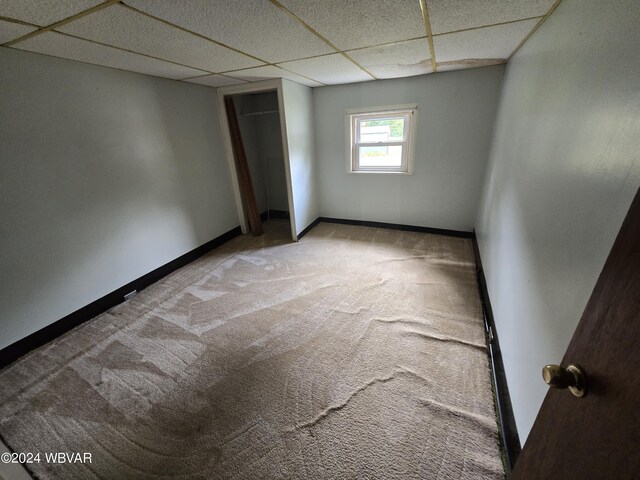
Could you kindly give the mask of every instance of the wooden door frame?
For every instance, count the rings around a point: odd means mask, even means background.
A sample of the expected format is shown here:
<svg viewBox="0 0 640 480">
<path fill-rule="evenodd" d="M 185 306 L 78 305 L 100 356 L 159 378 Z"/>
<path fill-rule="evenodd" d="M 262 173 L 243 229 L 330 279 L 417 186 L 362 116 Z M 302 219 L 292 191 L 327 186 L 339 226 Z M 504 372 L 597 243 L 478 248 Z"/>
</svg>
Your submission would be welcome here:
<svg viewBox="0 0 640 480">
<path fill-rule="evenodd" d="M 226 96 L 254 93 L 275 91 L 277 95 L 282 146 L 288 199 L 291 233 L 293 241 L 297 241 L 295 218 L 295 210 L 291 177 L 291 170 L 286 127 L 282 83 L 282 79 L 275 79 L 257 82 L 217 88 L 217 103 L 227 158 L 240 225 L 243 233 L 248 233 L 248 221 L 243 208 L 238 178 L 231 140 L 231 136 L 224 101 Z"/>
</svg>

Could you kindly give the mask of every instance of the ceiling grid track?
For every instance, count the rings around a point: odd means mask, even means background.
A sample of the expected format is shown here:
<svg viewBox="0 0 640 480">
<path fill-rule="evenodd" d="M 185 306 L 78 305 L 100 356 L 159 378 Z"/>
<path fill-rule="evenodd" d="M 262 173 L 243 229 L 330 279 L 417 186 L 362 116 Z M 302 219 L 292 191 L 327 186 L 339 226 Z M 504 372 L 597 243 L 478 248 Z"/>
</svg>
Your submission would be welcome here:
<svg viewBox="0 0 640 480">
<path fill-rule="evenodd" d="M 199 70 L 204 72 L 204 76 L 217 73 L 211 71 L 189 65 L 184 64 L 170 60 L 162 58 L 117 46 L 100 42 L 98 41 L 59 31 L 55 31 L 55 33 L 80 40 L 118 50 L 134 54 L 176 65 L 188 68 L 195 70 Z"/>
<path fill-rule="evenodd" d="M 180 80 L 185 81 L 190 80 L 207 77 L 213 75 L 217 75 L 224 76 L 230 78 L 235 78 L 229 76 L 222 73 L 210 72 L 212 73 L 205 73 L 201 75 L 198 75 L 181 78 Z"/>
<path fill-rule="evenodd" d="M 300 73 L 294 72 L 280 65 L 276 64 L 268 64 L 276 67 L 287 72 L 303 77 L 309 80 L 319 84 L 323 86 L 326 86 L 326 84 L 317 80 L 307 76 Z"/>
<path fill-rule="evenodd" d="M 161 18 L 155 16 L 131 6 L 130 6 L 120 0 L 120 4 L 128 9 L 169 26 L 190 34 L 215 44 L 251 58 L 262 63 L 269 63 L 260 58 L 220 42 L 198 33 L 175 24 Z"/>
<path fill-rule="evenodd" d="M 169 60 L 133 50 L 128 49 L 59 31 L 55 29 L 68 24 L 80 18 L 103 9 L 112 5 L 118 4 L 130 10 L 167 25 L 215 44 L 251 58 L 264 64 L 259 66 L 228 71 L 228 73 L 266 66 L 272 66 L 304 78 L 312 82 L 325 86 L 326 84 L 310 77 L 289 70 L 276 64 L 264 60 L 260 58 L 177 25 L 130 6 L 119 0 L 110 0 L 62 20 L 43 27 L 14 19 L 7 18 L 6 21 L 30 26 L 39 29 L 35 31 L 5 43 L 1 46 L 9 47 L 45 32 L 54 32 L 58 34 L 121 51 L 138 55 L 160 61 L 180 66 L 202 71 L 203 75 L 188 77 L 179 80 L 204 77 L 212 75 L 219 75 L 236 80 L 250 83 L 254 82 L 227 75 L 227 71 L 215 72 Z M 79 62 L 94 65 L 101 65 L 88 62 Z M 116 67 L 108 67 L 117 69 Z"/>
<path fill-rule="evenodd" d="M 109 0 L 105 2 L 83 11 L 67 18 L 44 27 L 39 27 L 39 29 L 35 31 L 18 38 L 5 43 L 2 46 L 8 47 L 36 36 L 42 33 L 54 30 L 54 29 L 65 25 L 75 20 L 108 7 L 119 2 L 119 0 Z"/>
<path fill-rule="evenodd" d="M 12 23 L 18 24 L 35 28 L 43 28 L 35 24 L 11 18 L 0 15 L 0 21 L 4 21 Z"/>
<path fill-rule="evenodd" d="M 505 63 L 509 61 L 515 54 L 528 40 L 549 17 L 555 10 L 558 7 L 562 0 L 557 0 L 554 4 L 549 10 L 540 20 L 534 27 L 528 35 L 523 39 L 509 56 Z"/>
<path fill-rule="evenodd" d="M 483 29 L 493 27 L 513 24 L 526 21 L 540 19 L 545 17 L 540 15 L 536 16 L 523 18 L 507 21 L 490 24 L 473 27 L 466 28 L 434 34 L 431 36 L 436 37 L 443 36 L 456 33 L 460 33 Z"/>
<path fill-rule="evenodd" d="M 220 72 L 216 72 L 216 74 L 227 76 L 225 73 L 234 71 L 247 70 L 251 68 L 258 68 L 266 66 L 274 66 L 288 72 L 302 77 L 319 84 L 324 85 L 325 84 L 314 79 L 298 73 L 290 71 L 274 63 L 265 60 L 261 58 L 225 44 L 198 33 L 175 24 L 161 18 L 155 16 L 131 6 L 119 0 L 118 0 L 121 5 L 131 10 L 172 27 L 193 35 L 200 38 L 211 42 L 215 44 L 251 58 L 264 64 L 260 66 Z M 230 77 L 239 80 L 238 78 Z"/>
<path fill-rule="evenodd" d="M 269 0 L 272 4 L 279 8 L 288 14 L 297 21 L 309 31 L 320 39 L 333 49 L 355 65 L 374 79 L 376 80 L 379 79 L 368 70 L 357 62 L 350 56 L 346 52 L 339 48 L 299 17 L 288 9 L 277 0 Z"/>
<path fill-rule="evenodd" d="M 401 40 L 395 40 L 390 42 L 386 42 L 378 44 L 374 44 L 361 47 L 357 47 L 346 50 L 346 52 L 351 52 L 373 48 L 383 47 L 392 45 L 400 43 L 408 42 L 428 38 L 422 35 L 421 36 L 409 38 Z M 314 57 L 309 57 L 312 58 Z"/>
<path fill-rule="evenodd" d="M 0 15 L 0 20 L 33 28 L 35 30 L 6 42 L 1 46 L 10 47 L 46 32 L 54 32 L 77 40 L 83 41 L 162 62 L 202 72 L 203 74 L 174 79 L 185 81 L 216 75 L 240 82 L 251 83 L 262 80 L 252 79 L 251 70 L 258 70 L 264 67 L 274 67 L 287 73 L 292 78 L 306 79 L 314 85 L 324 86 L 328 84 L 289 69 L 279 64 L 286 64 L 288 60 L 277 63 L 265 60 L 257 56 L 181 26 L 127 4 L 125 0 L 106 0 L 99 4 L 51 24 L 43 26 Z M 57 30 L 55 30 L 81 18 L 104 9 L 113 5 L 119 5 L 128 10 L 144 16 L 173 28 L 194 36 L 251 59 L 262 64 L 257 66 L 216 71 L 206 68 L 196 67 L 150 54 L 128 49 L 129 45 L 117 46 Z M 295 13 L 277 0 L 268 0 L 280 11 L 288 16 L 329 47 L 333 52 L 292 59 L 293 61 L 313 59 L 331 55 L 339 54 L 374 80 L 379 78 L 348 53 L 379 47 L 384 47 L 417 40 L 427 40 L 431 66 L 434 73 L 438 71 L 434 41 L 434 37 L 472 31 L 529 21 L 539 20 L 503 62 L 508 62 L 555 10 L 562 0 L 556 0 L 546 13 L 542 17 L 540 12 L 530 11 L 538 15 L 464 28 L 453 29 L 435 34 L 433 32 L 429 13 L 428 0 L 418 0 L 420 7 L 426 35 L 421 35 L 406 39 L 364 46 L 345 50 L 340 48 Z M 259 71 L 255 71 L 254 77 L 258 79 Z M 247 77 L 241 76 L 243 71 L 247 71 Z M 163 53 L 152 52 L 159 56 Z M 413 34 L 420 34 L 419 30 Z M 271 75 L 278 74 L 272 71 Z"/>
<path fill-rule="evenodd" d="M 426 0 L 419 0 L 422 14 L 425 25 L 425 28 L 428 42 L 432 68 L 433 72 L 436 73 L 437 71 L 437 67 L 436 58 L 433 40 L 433 36 L 427 7 Z"/>
<path fill-rule="evenodd" d="M 276 64 L 268 63 L 270 64 L 263 65 L 256 67 L 244 68 L 218 72 L 204 73 L 206 74 L 192 76 L 179 79 L 181 81 L 187 81 L 195 79 L 207 77 L 213 75 L 223 76 L 244 83 L 252 83 L 265 80 L 264 79 L 254 80 L 247 80 L 243 79 L 233 76 L 233 73 L 241 72 L 246 70 L 250 70 L 256 68 L 261 68 L 266 66 L 270 66 L 275 67 L 298 76 L 305 78 L 310 81 L 317 83 L 323 86 L 326 86 L 326 84 L 314 79 L 298 73 L 289 70 Z M 194 68 L 193 66 L 188 68 Z M 314 57 L 308 57 L 311 58 L 316 58 Z"/>
</svg>

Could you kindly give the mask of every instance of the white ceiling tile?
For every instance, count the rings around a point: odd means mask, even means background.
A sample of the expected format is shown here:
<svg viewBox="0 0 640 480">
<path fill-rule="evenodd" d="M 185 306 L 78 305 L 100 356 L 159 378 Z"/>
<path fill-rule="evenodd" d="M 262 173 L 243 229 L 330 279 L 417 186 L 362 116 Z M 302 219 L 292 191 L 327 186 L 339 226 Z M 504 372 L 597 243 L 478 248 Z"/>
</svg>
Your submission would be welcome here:
<svg viewBox="0 0 640 480">
<path fill-rule="evenodd" d="M 556 0 L 508 0 L 426 0 L 433 34 L 443 33 L 506 22 L 545 15 L 554 4 Z"/>
<path fill-rule="evenodd" d="M 136 54 L 97 44 L 58 33 L 52 32 L 46 32 L 11 46 L 16 48 L 63 58 L 156 76 L 175 79 L 191 77 L 201 74 L 202 71 L 162 61 Z"/>
<path fill-rule="evenodd" d="M 314 58 L 297 60 L 280 64 L 286 69 L 313 79 L 325 84 L 337 84 L 357 82 L 372 80 L 373 78 L 353 63 L 340 54 L 334 54 Z"/>
<path fill-rule="evenodd" d="M 335 51 L 306 29 L 297 21 L 267 0 L 181 0 L 178 6 L 175 0 L 127 0 L 127 4 L 153 15 L 208 37 L 272 63 L 330 53 Z"/>
<path fill-rule="evenodd" d="M 413 40 L 375 47 L 371 47 L 347 52 L 353 59 L 372 73 L 378 78 L 392 78 L 405 77 L 424 74 L 432 72 L 432 68 L 428 42 L 426 38 Z"/>
<path fill-rule="evenodd" d="M 377 45 L 425 36 L 426 31 L 419 0 L 413 0 L 288 0 L 280 0 L 283 5 L 342 50 L 346 50 Z"/>
<path fill-rule="evenodd" d="M 59 31 L 103 43 L 212 72 L 219 72 L 256 66 L 264 63 L 210 41 L 178 29 L 120 5 L 106 8 L 100 11 L 77 20 L 60 28 Z"/>
<path fill-rule="evenodd" d="M 185 81 L 213 87 L 220 87 L 237 84 L 246 83 L 242 80 L 236 79 L 221 75 L 207 75 L 205 76 L 199 77 L 185 80 Z"/>
<path fill-rule="evenodd" d="M 10 41 L 18 38 L 32 32 L 36 30 L 36 27 L 33 27 L 17 23 L 0 20 L 0 45 Z"/>
<path fill-rule="evenodd" d="M 312 87 L 322 86 L 322 84 L 299 75 L 275 66 L 264 66 L 255 68 L 228 73 L 234 77 L 249 81 L 257 81 L 276 78 L 283 78 L 305 85 Z"/>
<path fill-rule="evenodd" d="M 45 26 L 65 19 L 97 5 L 103 2 L 103 0 L 2 0 L 0 3 L 0 16 L 11 18 L 34 24 L 41 26 Z"/>
<path fill-rule="evenodd" d="M 507 59 L 512 52 L 534 27 L 538 21 L 534 19 L 520 22 L 436 36 L 434 38 L 435 57 L 438 64 L 449 62 L 457 62 L 470 67 L 489 63 L 484 60 L 495 60 L 491 64 L 499 63 Z"/>
</svg>

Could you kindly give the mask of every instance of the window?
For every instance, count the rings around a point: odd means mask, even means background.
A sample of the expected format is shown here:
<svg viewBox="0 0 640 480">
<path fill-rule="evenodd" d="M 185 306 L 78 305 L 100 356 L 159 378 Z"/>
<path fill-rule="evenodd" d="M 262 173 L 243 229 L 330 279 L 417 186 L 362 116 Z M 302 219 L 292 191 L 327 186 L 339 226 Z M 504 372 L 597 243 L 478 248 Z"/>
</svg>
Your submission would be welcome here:
<svg viewBox="0 0 640 480">
<path fill-rule="evenodd" d="M 415 105 L 404 106 L 371 108 L 364 111 L 347 110 L 348 166 L 348 172 L 355 173 L 397 173 L 412 174 L 413 148 L 417 110 Z"/>
</svg>

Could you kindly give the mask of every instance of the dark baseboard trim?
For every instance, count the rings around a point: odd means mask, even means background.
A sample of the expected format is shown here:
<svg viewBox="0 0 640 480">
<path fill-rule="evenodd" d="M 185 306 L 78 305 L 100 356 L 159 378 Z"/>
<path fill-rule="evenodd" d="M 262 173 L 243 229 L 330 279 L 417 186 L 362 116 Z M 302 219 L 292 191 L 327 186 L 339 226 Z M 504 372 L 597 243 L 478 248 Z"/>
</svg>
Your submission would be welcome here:
<svg viewBox="0 0 640 480">
<path fill-rule="evenodd" d="M 0 350 L 0 369 L 8 365 L 29 352 L 51 341 L 77 326 L 106 311 L 124 301 L 124 295 L 135 290 L 140 291 L 176 270 L 184 266 L 242 233 L 239 226 L 227 232 L 131 282 L 87 305 L 55 322 Z"/>
<path fill-rule="evenodd" d="M 267 210 L 269 211 L 262 212 L 260 215 L 261 221 L 265 222 L 271 218 L 274 219 L 284 219 L 288 220 L 290 219 L 290 215 L 288 211 L 274 210 Z"/>
<path fill-rule="evenodd" d="M 427 233 L 464 238 L 473 238 L 475 233 L 469 232 L 436 228 L 416 226 L 378 222 L 335 218 L 319 217 L 317 221 L 331 223 L 354 225 L 389 229 Z"/>
<path fill-rule="evenodd" d="M 302 238 L 321 221 L 320 217 L 316 219 L 309 225 L 298 235 L 297 234 L 297 239 L 298 241 Z"/>
<path fill-rule="evenodd" d="M 288 211 L 274 210 L 269 210 L 268 215 L 269 213 L 269 218 L 280 219 L 284 219 L 288 220 L 290 219 L 290 215 Z"/>
<path fill-rule="evenodd" d="M 486 330 L 492 370 L 493 381 L 495 389 L 497 414 L 500 425 L 500 439 L 506 455 L 506 466 L 508 470 L 507 474 L 511 474 L 521 450 L 521 445 L 516 425 L 510 396 L 494 318 L 477 241 L 474 233 L 473 240 L 473 245 L 476 264 L 477 281 L 483 306 Z"/>
</svg>

